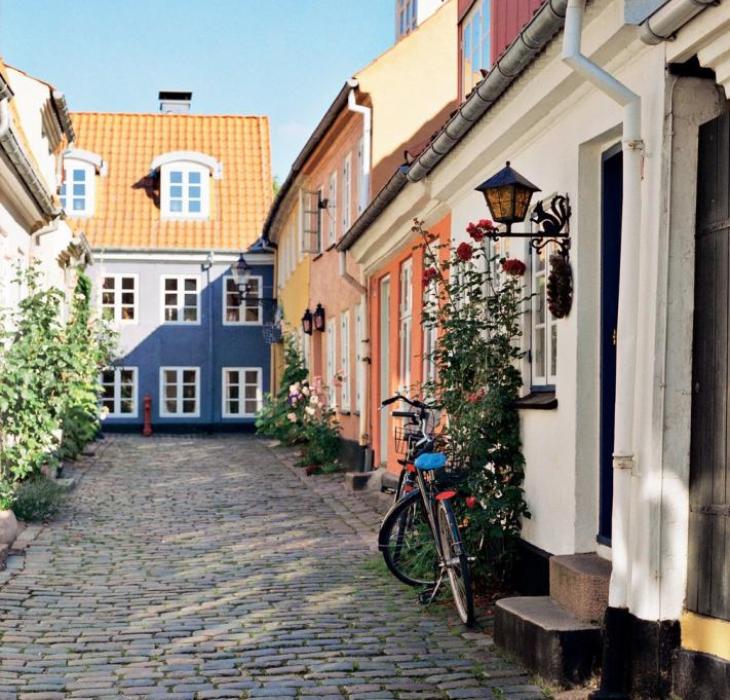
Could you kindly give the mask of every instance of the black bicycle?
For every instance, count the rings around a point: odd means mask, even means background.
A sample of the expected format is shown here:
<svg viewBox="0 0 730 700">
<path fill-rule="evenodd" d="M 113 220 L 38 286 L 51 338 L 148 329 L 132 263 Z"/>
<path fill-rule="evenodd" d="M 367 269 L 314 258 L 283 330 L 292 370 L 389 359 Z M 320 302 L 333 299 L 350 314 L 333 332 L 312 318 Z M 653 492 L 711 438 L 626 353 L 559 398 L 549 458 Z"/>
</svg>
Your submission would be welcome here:
<svg viewBox="0 0 730 700">
<path fill-rule="evenodd" d="M 444 578 L 448 579 L 459 617 L 468 627 L 474 623 L 474 607 L 469 563 L 451 501 L 458 493 L 438 476 L 444 472 L 447 461 L 443 453 L 434 450 L 434 437 L 427 427 L 430 414 L 435 407 L 397 394 L 381 403 L 381 409 L 397 401 L 402 401 L 415 410 L 393 412 L 393 416 L 406 419 L 406 424 L 396 429 L 396 438 L 407 428 L 405 465 L 402 471 L 395 502 L 383 520 L 379 535 L 379 546 L 389 570 L 406 585 L 423 588 L 418 599 L 424 604 L 432 603 L 442 586 Z"/>
</svg>

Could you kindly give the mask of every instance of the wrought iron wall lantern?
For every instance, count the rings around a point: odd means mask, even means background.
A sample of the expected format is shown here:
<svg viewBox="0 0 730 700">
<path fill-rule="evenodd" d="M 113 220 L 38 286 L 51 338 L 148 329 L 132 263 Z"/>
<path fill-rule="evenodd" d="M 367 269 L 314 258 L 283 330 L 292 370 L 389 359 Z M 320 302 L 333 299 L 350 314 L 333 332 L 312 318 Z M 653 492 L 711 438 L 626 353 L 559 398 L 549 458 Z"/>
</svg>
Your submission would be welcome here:
<svg viewBox="0 0 730 700">
<path fill-rule="evenodd" d="M 236 263 L 231 265 L 230 271 L 237 289 L 239 298 L 239 305 L 244 303 L 264 305 L 268 303 L 275 304 L 277 299 L 270 297 L 254 296 L 254 289 L 251 282 L 251 269 L 242 252 Z"/>
<path fill-rule="evenodd" d="M 525 221 L 533 194 L 541 190 L 509 166 L 511 162 L 507 161 L 506 167 L 479 185 L 475 189 L 483 194 L 494 221 L 505 225 L 507 231 L 496 231 L 488 236 L 495 241 L 504 238 L 529 238 L 531 247 L 538 252 L 551 242 L 558 246 L 563 257 L 569 259 L 570 242 L 568 225 L 571 213 L 568 197 L 563 195 L 555 195 L 550 202 L 549 210 L 545 211 L 542 203 L 538 201 L 529 220 L 539 226 L 539 231 L 519 232 L 512 232 L 512 224 Z"/>
<path fill-rule="evenodd" d="M 315 311 L 313 315 L 314 325 L 315 330 L 319 332 L 324 332 L 325 328 L 325 311 L 320 302 L 316 307 Z"/>
<path fill-rule="evenodd" d="M 312 335 L 313 331 L 313 315 L 311 311 L 307 308 L 304 313 L 301 319 L 302 327 L 303 332 L 308 335 Z"/>
<path fill-rule="evenodd" d="M 549 260 L 550 268 L 547 284 L 547 301 L 550 311 L 555 318 L 562 318 L 568 315 L 572 307 L 573 293 L 573 279 L 569 256 L 571 244 L 569 225 L 571 209 L 567 195 L 554 195 L 546 212 L 542 202 L 536 203 L 529 221 L 537 225 L 539 231 L 513 232 L 512 225 L 522 221 L 526 218 L 533 195 L 540 189 L 511 168 L 508 160 L 505 168 L 476 187 L 484 196 L 494 221 L 505 226 L 506 231 L 495 231 L 488 235 L 494 241 L 504 238 L 529 238 L 531 248 L 539 252 L 552 242 L 560 251 L 551 255 Z"/>
</svg>

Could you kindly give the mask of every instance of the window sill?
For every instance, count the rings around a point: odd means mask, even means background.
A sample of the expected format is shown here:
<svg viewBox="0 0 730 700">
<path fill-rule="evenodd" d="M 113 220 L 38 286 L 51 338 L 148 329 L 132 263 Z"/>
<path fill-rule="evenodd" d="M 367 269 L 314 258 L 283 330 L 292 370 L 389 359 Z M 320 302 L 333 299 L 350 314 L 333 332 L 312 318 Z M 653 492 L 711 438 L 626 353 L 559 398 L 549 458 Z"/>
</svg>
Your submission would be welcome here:
<svg viewBox="0 0 730 700">
<path fill-rule="evenodd" d="M 318 260 L 322 258 L 324 254 L 323 252 L 320 252 L 313 255 L 312 260 L 313 262 Z"/>
<path fill-rule="evenodd" d="M 558 406 L 558 401 L 553 390 L 548 392 L 533 392 L 514 401 L 512 405 L 516 408 L 521 409 L 546 410 L 555 410 Z"/>
</svg>

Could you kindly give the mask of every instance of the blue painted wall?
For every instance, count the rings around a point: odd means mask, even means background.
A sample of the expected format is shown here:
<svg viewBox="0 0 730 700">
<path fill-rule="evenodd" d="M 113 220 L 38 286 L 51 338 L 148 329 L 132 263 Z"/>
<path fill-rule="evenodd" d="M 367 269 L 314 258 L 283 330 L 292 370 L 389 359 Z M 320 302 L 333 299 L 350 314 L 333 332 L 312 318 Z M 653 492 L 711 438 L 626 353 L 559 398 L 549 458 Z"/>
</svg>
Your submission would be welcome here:
<svg viewBox="0 0 730 700">
<path fill-rule="evenodd" d="M 119 332 L 119 353 L 114 365 L 138 368 L 137 416 L 132 418 L 107 417 L 104 421 L 104 427 L 132 428 L 143 424 L 143 397 L 148 393 L 152 398 L 152 429 L 191 427 L 195 428 L 228 429 L 253 424 L 254 418 L 222 418 L 222 367 L 244 367 L 261 368 L 263 395 L 270 390 L 270 346 L 263 339 L 263 325 L 223 325 L 223 286 L 230 264 L 214 263 L 210 270 L 202 271 L 200 262 L 122 261 L 102 261 L 89 268 L 95 287 L 95 299 L 99 299 L 100 279 L 109 274 L 138 274 L 138 318 L 136 323 L 122 323 L 115 326 Z M 200 368 L 199 417 L 161 417 L 160 412 L 160 369 L 164 367 L 185 366 Z M 201 287 L 199 325 L 168 325 L 162 323 L 162 276 L 179 274 L 199 275 Z M 252 274 L 263 277 L 263 297 L 271 297 L 273 285 L 273 264 L 256 264 L 255 255 L 247 255 Z M 268 303 L 263 306 L 262 322 L 271 321 L 273 314 L 273 305 Z"/>
</svg>

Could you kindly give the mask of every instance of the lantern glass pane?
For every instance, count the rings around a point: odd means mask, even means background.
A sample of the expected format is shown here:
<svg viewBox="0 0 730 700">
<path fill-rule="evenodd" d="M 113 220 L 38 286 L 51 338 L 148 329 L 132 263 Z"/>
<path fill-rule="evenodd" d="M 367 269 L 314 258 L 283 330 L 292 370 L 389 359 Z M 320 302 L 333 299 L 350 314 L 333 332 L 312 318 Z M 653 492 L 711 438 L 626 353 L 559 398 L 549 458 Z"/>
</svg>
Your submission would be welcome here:
<svg viewBox="0 0 730 700">
<path fill-rule="evenodd" d="M 532 191 L 526 188 L 517 186 L 519 187 L 515 187 L 515 198 L 514 213 L 516 221 L 523 221 L 526 217 L 532 196 Z"/>
<path fill-rule="evenodd" d="M 500 187 L 492 188 L 486 191 L 487 202 L 494 220 L 500 223 L 510 223 L 514 221 L 514 189 L 512 185 Z"/>
</svg>

